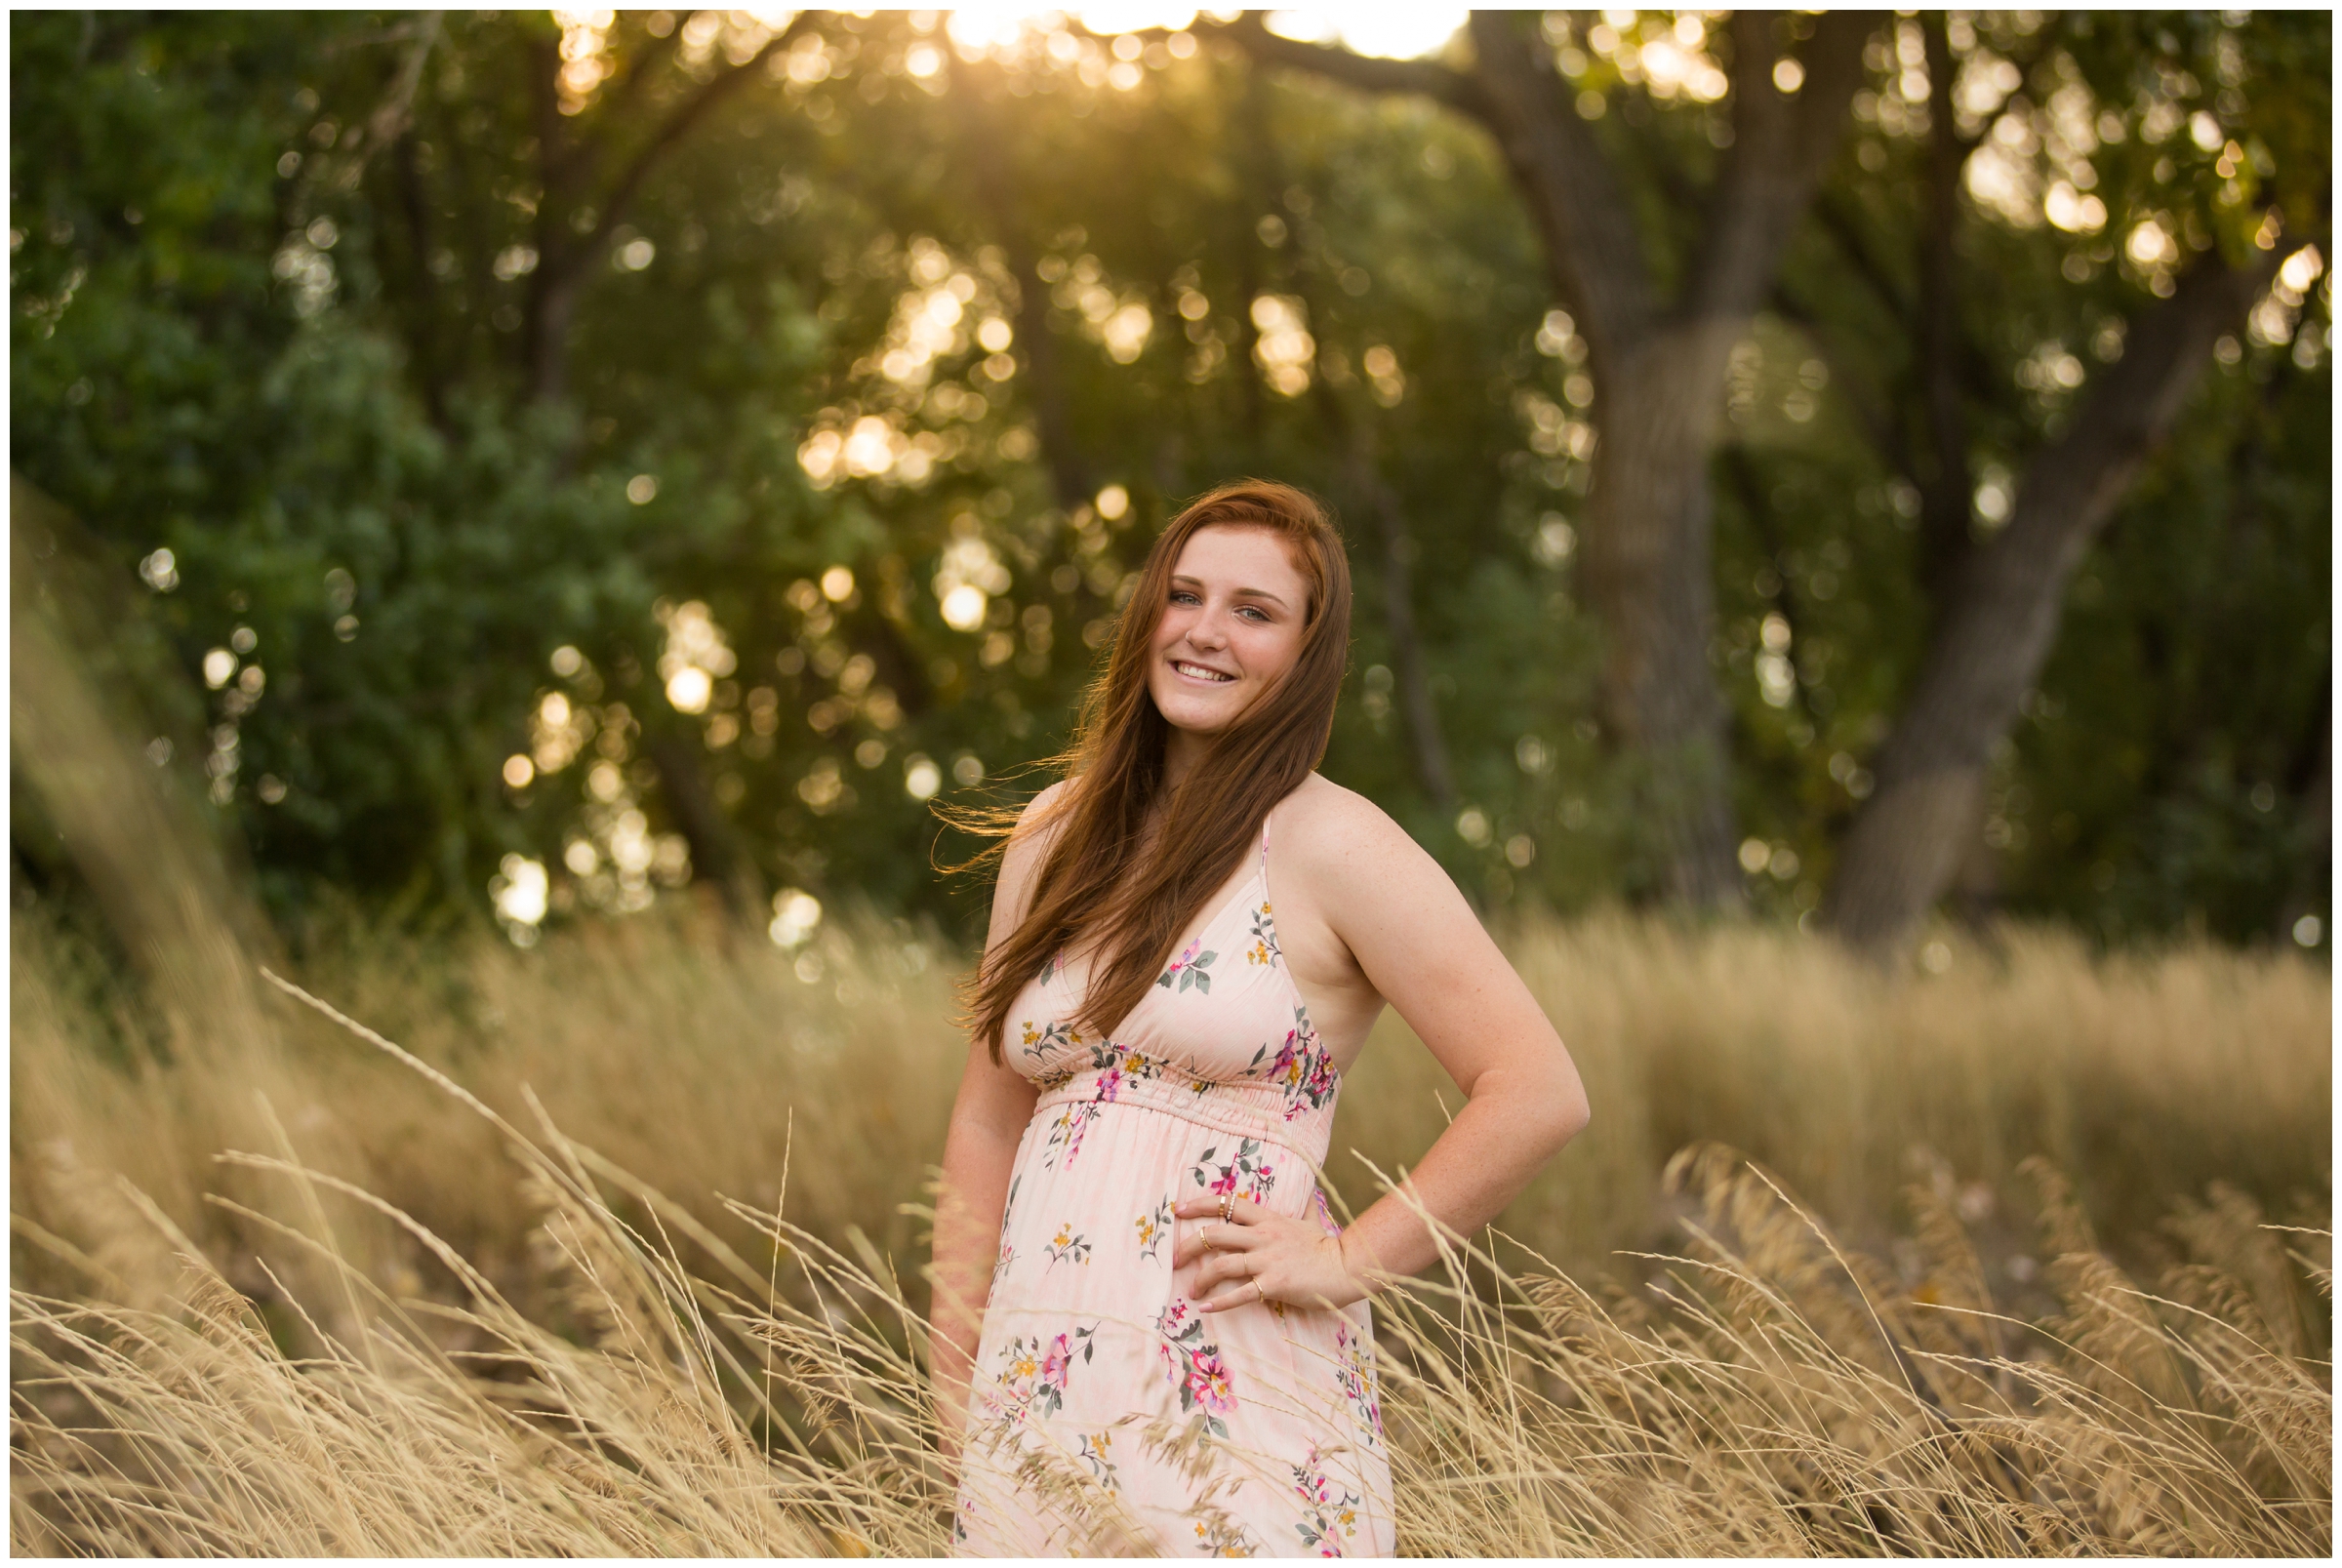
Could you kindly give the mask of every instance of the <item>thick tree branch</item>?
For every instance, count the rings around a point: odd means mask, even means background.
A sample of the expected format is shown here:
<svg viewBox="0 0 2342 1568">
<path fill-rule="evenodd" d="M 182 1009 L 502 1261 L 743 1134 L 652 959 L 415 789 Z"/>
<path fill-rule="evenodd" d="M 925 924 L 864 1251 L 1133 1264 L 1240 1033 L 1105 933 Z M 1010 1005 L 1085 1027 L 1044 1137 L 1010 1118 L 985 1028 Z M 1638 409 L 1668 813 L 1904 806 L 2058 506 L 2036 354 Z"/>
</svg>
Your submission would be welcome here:
<svg viewBox="0 0 2342 1568">
<path fill-rule="evenodd" d="M 526 348 L 532 399 L 543 403 L 556 400 L 567 391 L 569 337 L 579 294 L 593 264 L 602 257 L 653 170 L 713 108 L 757 74 L 768 60 L 793 46 L 824 14 L 804 11 L 742 63 L 723 68 L 666 114 L 595 204 L 594 221 L 584 234 L 573 239 L 566 228 L 574 192 L 588 181 L 597 156 L 591 148 L 563 148 L 549 52 L 539 48 L 535 84 L 544 188 L 535 226 L 540 261 L 531 282 Z"/>
<path fill-rule="evenodd" d="M 1344 50 L 1284 38 L 1268 30 L 1259 12 L 1243 12 L 1232 22 L 1201 24 L 1197 30 L 1228 39 L 1260 62 L 1312 72 L 1370 93 L 1425 96 L 1484 122 L 1489 108 L 1479 83 L 1472 76 L 1433 61 L 1387 60 L 1361 56 Z"/>
<path fill-rule="evenodd" d="M 1731 16 L 1733 141 L 1710 197 L 1703 241 L 1681 303 L 1688 316 L 1743 317 L 1755 311 L 1837 143 L 1852 95 L 1861 80 L 1861 52 L 1873 22 L 1860 13 L 1831 12 L 1820 18 L 1800 62 L 1805 77 L 1797 95 L 1784 94 L 1774 84 L 1776 13 L 1741 11 Z"/>
<path fill-rule="evenodd" d="M 1470 26 L 1478 60 L 1477 72 L 1489 108 L 1486 118 L 1540 228 L 1559 295 L 1577 312 L 1601 379 L 1618 356 L 1647 339 L 1657 316 L 1649 259 L 1624 189 L 1587 123 L 1581 119 L 1540 44 L 1534 46 L 1513 13 L 1473 12 Z"/>
<path fill-rule="evenodd" d="M 1961 141 L 1949 111 L 1932 114 L 1924 213 L 1918 239 L 1918 378 L 1921 388 L 1930 463 L 1920 482 L 1920 579 L 1940 609 L 1968 550 L 1971 488 L 1959 372 L 1961 342 L 1956 269 L 1960 177 L 1973 143 Z M 1956 72 L 1943 13 L 1924 13 L 1920 21 L 1933 101 L 1940 111 L 1949 104 Z"/>
<path fill-rule="evenodd" d="M 826 14 L 808 11 L 799 13 L 788 26 L 771 36 L 747 61 L 719 72 L 668 114 L 617 179 L 602 202 L 596 223 L 580 247 L 581 256 L 589 261 L 607 240 L 657 163 L 720 102 L 739 91 L 773 56 L 790 49 Z"/>
</svg>

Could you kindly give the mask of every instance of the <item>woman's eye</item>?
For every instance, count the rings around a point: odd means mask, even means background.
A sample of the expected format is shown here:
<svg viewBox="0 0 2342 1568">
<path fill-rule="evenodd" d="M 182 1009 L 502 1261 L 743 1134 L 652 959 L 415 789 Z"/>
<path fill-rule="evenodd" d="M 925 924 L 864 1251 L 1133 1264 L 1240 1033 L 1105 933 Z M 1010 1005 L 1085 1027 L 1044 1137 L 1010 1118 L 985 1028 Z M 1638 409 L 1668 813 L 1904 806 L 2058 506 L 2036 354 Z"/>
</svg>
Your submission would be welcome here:
<svg viewBox="0 0 2342 1568">
<path fill-rule="evenodd" d="M 1256 607 L 1247 606 L 1243 608 L 1242 613 L 1262 623 L 1266 623 L 1270 619 L 1265 612 Z"/>
</svg>

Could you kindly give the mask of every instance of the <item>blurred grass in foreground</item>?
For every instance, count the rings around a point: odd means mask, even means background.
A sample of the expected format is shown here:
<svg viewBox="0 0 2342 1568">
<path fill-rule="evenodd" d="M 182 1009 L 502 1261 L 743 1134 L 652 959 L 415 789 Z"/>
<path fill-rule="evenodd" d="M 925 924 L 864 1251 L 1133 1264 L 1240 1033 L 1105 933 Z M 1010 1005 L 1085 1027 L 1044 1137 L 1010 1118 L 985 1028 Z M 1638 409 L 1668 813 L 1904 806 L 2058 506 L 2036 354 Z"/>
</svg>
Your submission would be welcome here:
<svg viewBox="0 0 2342 1568">
<path fill-rule="evenodd" d="M 12 1290 L 12 1545 L 28 1553 L 935 1554 L 947 1545 L 949 1487 L 934 1460 L 921 1325 L 886 1259 L 852 1229 L 842 1251 L 753 1202 L 724 1205 L 730 1224 L 772 1244 L 762 1267 L 530 1106 L 512 1122 L 392 1046 L 372 1057 L 424 1091 L 403 1101 L 376 1077 L 384 1116 L 435 1105 L 437 1129 L 484 1128 L 503 1153 L 412 1189 L 497 1194 L 533 1242 L 533 1278 L 567 1332 L 547 1328 L 424 1226 L 302 1157 L 263 1103 L 253 1107 L 274 1147 L 227 1155 L 222 1168 L 249 1201 L 215 1202 L 281 1262 L 249 1262 L 269 1286 L 270 1318 L 138 1188 L 50 1160 L 40 1191 L 79 1232 L 68 1238 L 19 1213 L 20 1246 L 79 1277 L 72 1294 Z M 1509 1272 L 1485 1256 L 1378 1303 L 1402 1551 L 1441 1554 L 2326 1554 L 2331 1546 L 2331 1387 L 2322 1293 L 2330 1294 L 2330 1235 L 2271 1225 L 2235 1189 L 2180 1211 L 2169 1231 L 2181 1256 L 2151 1296 L 2093 1245 L 2085 1219 L 2046 1162 L 2029 1162 L 2052 1308 L 2032 1325 L 2001 1311 L 1956 1211 L 1923 1180 L 1911 1191 L 1921 1290 L 1840 1245 L 1763 1174 L 1711 1145 L 1671 1162 L 1664 1186 L 1686 1201 L 1687 1247 L 1647 1290 L 1587 1291 L 1539 1259 Z M 392 1226 L 456 1287 L 429 1301 L 351 1253 L 337 1209 Z M 1077 1467 L 1040 1458 L 1034 1477 L 1087 1523 L 1094 1548 L 1116 1545 L 1114 1506 Z M 937 1085 L 854 1075 L 833 1057 L 818 1070 L 853 1128 L 889 1090 L 940 1098 Z M 606 1087 L 603 1124 L 621 1137 L 663 1105 L 614 1106 L 641 1077 Z M 1186 1447 L 1193 1437 L 1166 1420 L 1129 1433 L 1137 1444 Z M 368 1109 L 353 1104 L 339 1153 L 365 1163 L 394 1150 L 346 1146 Z M 838 1147 L 834 1123 L 790 1162 L 825 1160 Z M 536 1002 L 545 979 L 497 964 Z"/>
<path fill-rule="evenodd" d="M 194 1037 L 35 910 L 20 910 L 13 933 L 13 1544 L 36 1552 L 419 1553 L 933 1552 L 945 1547 L 949 1504 L 921 1382 L 921 1205 L 961 1056 L 946 1019 L 950 958 L 906 926 L 833 930 L 793 957 L 682 914 L 572 930 L 524 954 L 492 938 L 428 945 L 349 929 L 306 942 L 301 981 L 415 1051 L 408 1063 L 276 996 L 242 1037 Z M 1893 983 L 1792 935 L 1746 928 L 1693 933 L 1618 918 L 1512 930 L 1507 945 L 1586 1068 L 1596 1121 L 1456 1267 L 1378 1304 L 1403 1549 L 1440 1554 L 2325 1552 L 2330 1545 L 2328 977 L 2306 962 L 2199 948 L 2097 963 L 2057 936 L 2008 933 L 1998 956 L 1960 945 L 1948 974 Z M 1375 1190 L 1350 1148 L 1392 1171 L 1431 1142 L 1457 1091 L 1391 1020 L 1345 1090 L 1332 1174 L 1354 1206 Z M 1072 1471 L 1050 1479 L 1112 1546 L 1111 1506 Z"/>
</svg>

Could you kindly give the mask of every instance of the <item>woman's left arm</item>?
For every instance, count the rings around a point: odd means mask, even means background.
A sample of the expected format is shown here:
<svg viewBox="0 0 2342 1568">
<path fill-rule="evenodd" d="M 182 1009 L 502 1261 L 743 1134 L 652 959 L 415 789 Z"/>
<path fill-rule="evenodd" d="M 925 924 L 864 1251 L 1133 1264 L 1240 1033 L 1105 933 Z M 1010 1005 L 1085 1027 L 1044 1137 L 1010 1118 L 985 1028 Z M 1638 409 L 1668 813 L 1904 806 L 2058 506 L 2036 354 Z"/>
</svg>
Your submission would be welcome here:
<svg viewBox="0 0 2342 1568">
<path fill-rule="evenodd" d="M 1444 871 L 1383 812 L 1345 791 L 1322 807 L 1334 820 L 1287 836 L 1286 878 L 1303 877 L 1310 900 L 1349 948 L 1369 982 L 1414 1029 L 1467 1096 L 1466 1104 L 1395 1192 L 1374 1202 L 1338 1239 L 1321 1236 L 1313 1224 L 1282 1220 L 1242 1204 L 1233 1227 L 1195 1226 L 1180 1254 L 1206 1259 L 1195 1289 L 1206 1310 L 1241 1307 L 1264 1298 L 1303 1305 L 1348 1305 L 1393 1277 L 1416 1273 L 1438 1260 L 1439 1244 L 1424 1215 L 1448 1233 L 1468 1234 L 1495 1218 L 1548 1159 L 1589 1123 L 1589 1108 L 1581 1079 L 1556 1031 Z M 1181 1204 L 1182 1217 L 1217 1220 L 1217 1207 L 1209 1198 Z"/>
</svg>

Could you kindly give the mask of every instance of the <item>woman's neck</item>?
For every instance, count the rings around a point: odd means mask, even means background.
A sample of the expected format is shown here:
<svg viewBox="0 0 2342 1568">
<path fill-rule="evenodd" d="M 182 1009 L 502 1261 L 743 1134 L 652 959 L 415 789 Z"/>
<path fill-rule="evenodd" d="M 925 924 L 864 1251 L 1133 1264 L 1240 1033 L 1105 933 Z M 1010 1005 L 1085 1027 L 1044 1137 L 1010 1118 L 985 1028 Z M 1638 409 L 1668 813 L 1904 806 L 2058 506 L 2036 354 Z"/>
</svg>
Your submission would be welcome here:
<svg viewBox="0 0 2342 1568">
<path fill-rule="evenodd" d="M 1173 727 L 1166 739 L 1164 754 L 1164 792 L 1166 797 L 1177 789 L 1209 748 L 1209 738 Z"/>
</svg>

